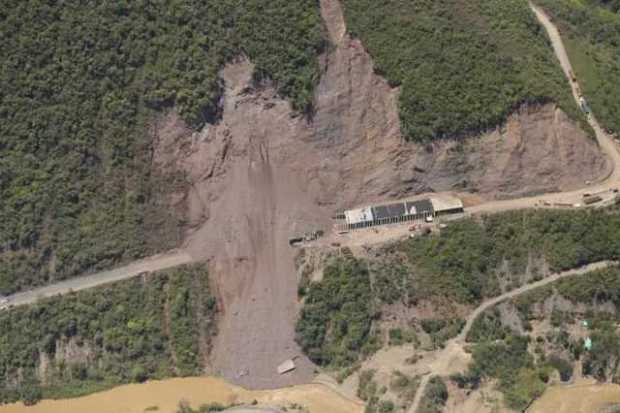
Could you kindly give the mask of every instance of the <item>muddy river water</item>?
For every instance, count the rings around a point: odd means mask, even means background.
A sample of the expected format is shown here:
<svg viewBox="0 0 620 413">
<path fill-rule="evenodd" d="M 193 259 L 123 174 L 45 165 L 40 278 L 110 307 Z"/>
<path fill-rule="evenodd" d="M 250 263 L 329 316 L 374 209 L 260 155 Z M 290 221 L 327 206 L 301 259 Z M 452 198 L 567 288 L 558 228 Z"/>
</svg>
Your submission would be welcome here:
<svg viewBox="0 0 620 413">
<path fill-rule="evenodd" d="M 217 402 L 224 404 L 249 403 L 255 400 L 262 406 L 276 407 L 289 406 L 294 403 L 306 408 L 312 413 L 363 413 L 363 405 L 344 398 L 326 386 L 318 384 L 312 384 L 267 391 L 248 391 L 219 379 L 208 377 L 200 378 L 180 378 L 136 384 L 125 385 L 106 391 L 79 398 L 60 400 L 44 400 L 34 406 L 27 407 L 20 403 L 0 406 L 0 413 L 162 413 L 176 413 L 180 401 L 185 400 L 193 407 L 208 403 Z"/>
</svg>

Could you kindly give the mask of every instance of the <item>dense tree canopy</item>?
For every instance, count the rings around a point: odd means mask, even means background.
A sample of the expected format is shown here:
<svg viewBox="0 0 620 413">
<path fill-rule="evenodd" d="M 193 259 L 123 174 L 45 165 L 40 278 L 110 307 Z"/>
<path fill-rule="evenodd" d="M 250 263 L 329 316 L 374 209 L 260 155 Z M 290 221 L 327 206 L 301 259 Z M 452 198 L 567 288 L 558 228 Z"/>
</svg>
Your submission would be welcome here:
<svg viewBox="0 0 620 413">
<path fill-rule="evenodd" d="M 348 28 L 353 34 L 360 37 L 374 58 L 377 70 L 393 84 L 401 86 L 400 111 L 403 132 L 408 139 L 424 140 L 473 134 L 498 125 L 521 104 L 553 101 L 574 118 L 583 120 L 575 107 L 568 84 L 555 59 L 545 31 L 537 22 L 526 1 L 518 0 L 447 0 L 443 1 L 425 0 L 344 0 Z"/>
<path fill-rule="evenodd" d="M 77 293 L 68 297 L 48 299 L 34 305 L 0 312 L 0 403 L 18 400 L 33 402 L 40 398 L 74 397 L 123 383 L 143 381 L 147 379 L 201 374 L 205 357 L 216 329 L 216 304 L 209 290 L 207 271 L 198 265 L 154 274 L 145 281 L 136 279 Z"/>
<path fill-rule="evenodd" d="M 222 85 L 217 72 L 234 56 L 246 55 L 256 64 L 256 80 L 272 78 L 282 95 L 287 96 L 298 110 L 309 110 L 319 72 L 317 57 L 324 44 L 317 2 L 278 0 L 265 3 L 257 0 L 149 0 L 102 2 L 81 1 L 7 0 L 0 11 L 0 267 L 0 295 L 53 279 L 58 279 L 174 246 L 179 240 L 177 217 L 161 206 L 159 192 L 176 182 L 151 172 L 152 137 L 147 132 L 155 114 L 173 108 L 195 129 L 218 117 Z"/>
</svg>

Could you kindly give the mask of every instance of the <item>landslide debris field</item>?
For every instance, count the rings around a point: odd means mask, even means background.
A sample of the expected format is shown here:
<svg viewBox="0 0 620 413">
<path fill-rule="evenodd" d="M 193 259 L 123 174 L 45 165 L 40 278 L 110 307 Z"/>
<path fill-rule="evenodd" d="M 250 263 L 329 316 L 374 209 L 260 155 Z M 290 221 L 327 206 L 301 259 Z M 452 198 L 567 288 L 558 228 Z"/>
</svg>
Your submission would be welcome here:
<svg viewBox="0 0 620 413">
<path fill-rule="evenodd" d="M 0 16 L 0 28 L 9 40 L 1 46 L 1 114 L 11 120 L 0 125 L 0 189 L 3 201 L 0 205 L 0 293 L 11 293 L 175 247 L 189 260 L 208 262 L 210 286 L 215 302 L 168 307 L 191 296 L 164 290 L 156 320 L 129 317 L 122 306 L 101 310 L 122 317 L 122 329 L 110 331 L 93 321 L 86 330 L 101 353 L 77 342 L 74 356 L 86 360 L 76 367 L 32 357 L 55 353 L 75 332 L 75 316 L 59 320 L 53 327 L 63 334 L 32 339 L 44 347 L 23 358 L 29 370 L 8 363 L 0 380 L 9 385 L 5 399 L 33 400 L 55 392 L 55 380 L 69 380 L 56 394 L 84 393 L 122 382 L 205 371 L 250 388 L 275 388 L 311 381 L 318 366 L 341 371 L 344 377 L 381 346 L 382 315 L 376 312 L 377 279 L 357 261 L 325 272 L 325 282 L 345 283 L 341 296 L 332 296 L 295 267 L 297 251 L 288 245 L 288 238 L 316 229 L 331 230 L 332 214 L 354 205 L 424 192 L 447 191 L 475 193 L 480 202 L 577 188 L 618 175 L 614 160 L 601 150 L 584 115 L 578 111 L 544 31 L 525 2 L 488 0 L 435 2 L 418 1 L 404 7 L 392 0 L 364 15 L 364 1 L 272 2 L 232 1 L 153 3 L 144 9 L 134 5 L 100 6 L 87 11 L 69 3 L 52 9 L 35 1 L 28 8 L 21 3 Z M 404 252 L 412 266 L 389 267 L 379 298 L 403 329 L 417 311 L 433 350 L 461 329 L 461 319 L 448 319 L 436 301 L 418 307 L 423 298 L 443 296 L 444 309 L 462 315 L 482 300 L 519 285 L 547 272 L 618 257 L 613 249 L 617 210 L 611 207 L 599 222 L 591 212 L 533 216 L 565 224 L 572 243 L 558 241 L 563 229 L 552 225 L 550 238 L 504 214 L 511 226 L 497 223 L 505 249 L 487 253 L 491 237 L 472 220 L 455 224 L 457 238 L 422 238 L 418 247 Z M 417 398 L 428 406 L 444 402 L 444 382 L 425 376 Z M 515 253 L 527 276 L 520 279 L 512 269 L 500 270 L 507 255 Z M 139 339 L 153 327 L 164 337 L 156 349 Z M 616 151 L 615 144 L 588 118 L 605 151 Z M 36 50 L 47 48 L 50 54 L 32 62 L 14 50 Z M 393 55 L 386 48 L 410 37 L 421 40 L 417 50 L 402 44 Z M 297 369 L 281 376 L 275 368 L 287 359 L 293 359 Z M 210 324 L 191 332 L 166 330 L 206 322 Z M 529 238 L 515 238 L 522 225 L 531 230 Z M 443 29 L 426 38 L 425 34 L 434 23 Z M 424 316 L 424 311 L 443 314 L 436 321 Z M 217 311 L 217 324 L 205 314 L 206 309 Z M 137 337 L 118 343 L 124 332 Z M 479 377 L 496 377 L 486 369 Z M 168 319 L 176 314 L 183 323 Z"/>
</svg>

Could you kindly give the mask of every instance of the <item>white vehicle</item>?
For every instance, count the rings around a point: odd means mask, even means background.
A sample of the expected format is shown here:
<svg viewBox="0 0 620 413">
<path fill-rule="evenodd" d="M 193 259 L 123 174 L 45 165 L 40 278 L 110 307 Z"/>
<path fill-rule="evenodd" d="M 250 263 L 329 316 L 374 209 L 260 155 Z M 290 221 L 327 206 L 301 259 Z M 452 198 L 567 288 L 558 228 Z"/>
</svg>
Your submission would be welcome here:
<svg viewBox="0 0 620 413">
<path fill-rule="evenodd" d="M 427 217 L 426 215 L 425 222 L 430 223 L 434 222 L 434 217 L 432 215 L 428 215 Z"/>
</svg>

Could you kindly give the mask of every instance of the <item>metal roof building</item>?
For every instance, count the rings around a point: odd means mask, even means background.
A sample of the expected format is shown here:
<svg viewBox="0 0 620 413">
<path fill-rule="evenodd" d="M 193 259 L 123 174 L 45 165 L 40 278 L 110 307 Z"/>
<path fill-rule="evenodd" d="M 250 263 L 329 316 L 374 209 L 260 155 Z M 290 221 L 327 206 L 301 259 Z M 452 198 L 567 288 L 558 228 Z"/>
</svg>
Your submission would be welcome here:
<svg viewBox="0 0 620 413">
<path fill-rule="evenodd" d="M 405 202 L 407 210 L 407 215 L 415 216 L 426 215 L 434 215 L 434 207 L 431 201 L 427 199 L 422 199 L 424 200 L 412 201 Z"/>
<path fill-rule="evenodd" d="M 459 198 L 449 196 L 445 196 L 433 196 L 430 200 L 433 207 L 434 213 L 438 215 L 452 213 L 459 213 L 464 211 L 464 206 L 462 202 Z"/>
<path fill-rule="evenodd" d="M 463 212 L 463 204 L 460 199 L 454 197 L 442 195 L 426 199 L 411 201 L 398 201 L 387 204 L 371 206 L 355 209 L 345 211 L 343 215 L 346 221 L 347 228 L 352 229 L 385 224 L 423 219 L 429 216 Z"/>
<path fill-rule="evenodd" d="M 370 207 L 363 208 L 345 211 L 344 213 L 347 224 L 351 225 L 362 224 L 360 223 L 370 222 L 374 221 L 374 218 L 372 210 Z"/>
</svg>

